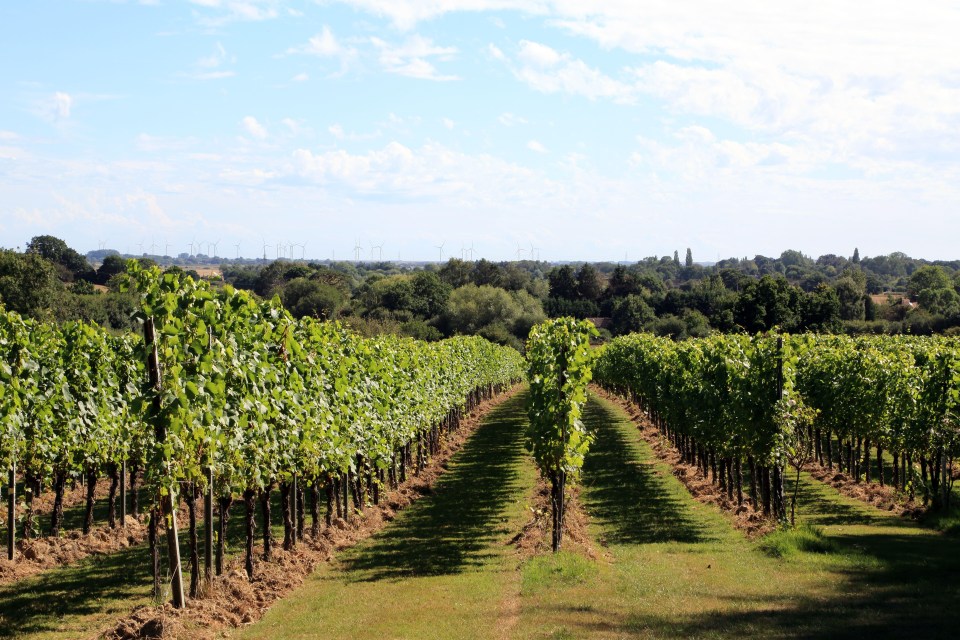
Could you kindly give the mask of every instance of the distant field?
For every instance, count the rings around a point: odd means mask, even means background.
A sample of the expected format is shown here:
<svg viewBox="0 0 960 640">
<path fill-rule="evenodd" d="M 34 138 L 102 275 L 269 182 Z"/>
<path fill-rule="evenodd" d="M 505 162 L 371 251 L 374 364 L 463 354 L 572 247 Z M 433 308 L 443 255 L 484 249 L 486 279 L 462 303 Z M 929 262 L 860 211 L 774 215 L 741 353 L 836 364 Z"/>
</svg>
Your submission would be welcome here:
<svg viewBox="0 0 960 640">
<path fill-rule="evenodd" d="M 212 267 L 208 265 L 187 265 L 182 267 L 185 271 L 194 270 L 202 277 L 211 277 L 222 278 L 222 271 L 217 267 Z"/>
</svg>

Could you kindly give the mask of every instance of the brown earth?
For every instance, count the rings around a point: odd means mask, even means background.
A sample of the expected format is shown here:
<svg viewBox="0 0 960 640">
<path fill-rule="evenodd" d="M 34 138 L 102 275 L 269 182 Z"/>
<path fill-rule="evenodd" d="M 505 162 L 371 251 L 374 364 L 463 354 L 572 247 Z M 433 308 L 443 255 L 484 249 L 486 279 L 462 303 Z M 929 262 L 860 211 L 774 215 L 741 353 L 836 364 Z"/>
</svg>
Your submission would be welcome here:
<svg viewBox="0 0 960 640">
<path fill-rule="evenodd" d="M 835 488 L 842 494 L 873 505 L 878 508 L 886 511 L 895 513 L 904 517 L 917 518 L 921 517 L 926 511 L 922 504 L 912 500 L 889 485 L 882 486 L 877 482 L 856 482 L 854 477 L 820 465 L 815 461 L 805 466 L 804 470 L 816 479 Z"/>
<path fill-rule="evenodd" d="M 142 542 L 147 536 L 147 526 L 128 514 L 125 528 L 110 529 L 106 522 L 94 527 L 87 536 L 76 530 L 65 531 L 59 538 L 44 536 L 31 539 L 22 539 L 19 529 L 14 561 L 7 560 L 5 553 L 0 560 L 0 585 L 8 584 L 56 567 L 73 563 L 92 555 L 104 555 Z M 54 493 L 48 490 L 34 499 L 35 522 L 42 528 L 48 527 L 54 500 Z M 78 484 L 64 492 L 64 510 L 80 507 L 86 501 L 86 488 Z M 107 499 L 109 491 L 109 480 L 100 479 L 95 490 L 95 500 L 99 502 Z M 18 507 L 18 512 L 22 513 L 22 503 Z"/>
<path fill-rule="evenodd" d="M 335 553 L 373 535 L 394 518 L 397 512 L 424 495 L 429 495 L 436 480 L 448 468 L 450 459 L 476 429 L 487 413 L 519 391 L 519 386 L 480 404 L 443 443 L 441 451 L 418 476 L 411 477 L 396 490 L 387 492 L 379 506 L 368 505 L 362 512 L 352 515 L 350 522 L 335 518 L 331 526 L 322 528 L 316 540 L 307 533 L 304 541 L 294 550 L 285 551 L 279 545 L 274 547 L 272 561 L 262 562 L 262 546 L 255 546 L 254 579 L 248 580 L 243 567 L 244 559 L 242 555 L 232 558 L 225 567 L 223 575 L 213 577 L 201 598 L 189 599 L 184 609 L 177 610 L 170 604 L 140 607 L 98 637 L 113 640 L 190 637 L 203 640 L 220 637 L 226 629 L 251 624 L 260 619 L 273 603 L 300 585 L 319 563 L 331 561 Z"/>
<path fill-rule="evenodd" d="M 524 560 L 541 553 L 551 552 L 552 538 L 552 519 L 550 495 L 550 485 L 541 475 L 538 479 L 529 507 L 531 514 L 531 520 L 527 522 L 519 533 L 510 540 L 510 544 L 514 544 L 520 557 Z M 565 549 L 572 547 L 580 551 L 592 559 L 596 559 L 598 554 L 591 541 L 588 534 L 589 517 L 582 508 L 580 497 L 580 487 L 576 485 L 567 486 L 565 523 L 564 527 L 564 539 L 560 545 Z"/>
</svg>

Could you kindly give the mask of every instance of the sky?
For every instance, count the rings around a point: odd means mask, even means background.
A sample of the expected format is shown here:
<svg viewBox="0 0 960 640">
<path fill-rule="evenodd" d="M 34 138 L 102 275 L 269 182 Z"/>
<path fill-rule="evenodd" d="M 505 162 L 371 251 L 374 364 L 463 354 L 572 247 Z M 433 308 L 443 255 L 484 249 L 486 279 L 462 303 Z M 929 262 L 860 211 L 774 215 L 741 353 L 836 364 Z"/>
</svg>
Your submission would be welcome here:
<svg viewBox="0 0 960 640">
<path fill-rule="evenodd" d="M 697 262 L 798 250 L 808 255 L 879 255 L 897 251 L 930 259 L 960 259 L 960 3 L 955 0 L 886 1 L 546 0 L 32 0 L 0 3 L 0 247 L 23 247 L 33 235 L 54 234 L 81 252 L 107 247 L 134 254 L 208 253 L 221 256 L 428 260 L 444 258 L 632 261 L 691 249 Z"/>
</svg>

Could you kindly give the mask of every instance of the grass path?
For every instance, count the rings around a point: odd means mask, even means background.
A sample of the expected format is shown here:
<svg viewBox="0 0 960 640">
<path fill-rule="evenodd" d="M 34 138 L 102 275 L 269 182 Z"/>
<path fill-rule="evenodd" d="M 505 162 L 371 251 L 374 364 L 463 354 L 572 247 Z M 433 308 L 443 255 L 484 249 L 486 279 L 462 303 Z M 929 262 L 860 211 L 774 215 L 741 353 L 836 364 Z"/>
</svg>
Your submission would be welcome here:
<svg viewBox="0 0 960 640">
<path fill-rule="evenodd" d="M 956 541 L 856 502 L 809 478 L 802 479 L 799 511 L 809 523 L 821 526 L 836 548 L 827 553 L 796 553 L 783 558 L 770 557 L 732 528 L 726 516 L 693 500 L 664 464 L 658 462 L 621 409 L 594 396 L 585 410 L 585 420 L 598 436 L 585 463 L 582 500 L 592 519 L 591 534 L 602 543 L 605 557 L 593 563 L 569 554 L 533 560 L 524 570 L 524 597 L 517 638 L 682 638 L 761 637 L 766 638 L 955 637 L 960 620 L 960 550 Z"/>
<path fill-rule="evenodd" d="M 422 499 L 401 512 L 393 523 L 369 540 L 344 553 L 336 562 L 318 569 L 299 590 L 277 603 L 259 623 L 238 634 L 244 638 L 336 638 L 342 640 L 353 638 L 506 638 L 515 619 L 519 586 L 516 555 L 509 540 L 530 517 L 525 502 L 535 482 L 535 472 L 523 446 L 526 394 L 522 392 L 493 411 L 452 460 L 450 468 L 438 481 L 431 496 Z"/>
</svg>

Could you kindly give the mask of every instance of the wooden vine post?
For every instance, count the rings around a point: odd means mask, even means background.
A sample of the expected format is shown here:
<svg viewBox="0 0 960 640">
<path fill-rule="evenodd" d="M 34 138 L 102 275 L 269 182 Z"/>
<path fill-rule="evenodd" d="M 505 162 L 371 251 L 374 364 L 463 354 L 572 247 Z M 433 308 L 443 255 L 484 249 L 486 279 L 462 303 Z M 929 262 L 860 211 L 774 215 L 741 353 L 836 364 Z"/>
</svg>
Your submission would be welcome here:
<svg viewBox="0 0 960 640">
<path fill-rule="evenodd" d="M 126 481 L 127 462 L 125 457 L 121 463 L 120 478 L 120 518 L 121 528 L 126 528 L 127 487 Z"/>
<path fill-rule="evenodd" d="M 11 464 L 9 469 L 8 486 L 8 503 L 7 526 L 8 530 L 7 543 L 7 559 L 13 561 L 15 553 L 15 538 L 16 524 L 15 520 L 16 494 L 16 463 L 15 459 L 11 459 Z"/>
<path fill-rule="evenodd" d="M 785 466 L 781 458 L 775 462 L 774 477 L 774 509 L 776 519 L 782 523 L 786 521 L 786 508 L 784 492 L 784 478 Z M 776 380 L 776 394 L 775 403 L 780 402 L 784 396 L 784 378 L 783 339 L 782 335 L 777 337 Z"/>
<path fill-rule="evenodd" d="M 181 563 L 174 498 L 174 486 L 168 486 L 161 490 L 160 505 L 166 526 L 169 563 L 173 604 L 175 608 L 183 608 L 185 604 Z M 144 338 L 148 353 L 147 365 L 150 385 L 154 393 L 152 401 L 156 444 L 161 445 L 166 441 L 166 426 L 161 415 L 161 397 L 162 389 L 158 350 L 156 339 L 154 321 L 152 317 L 147 317 L 144 326 Z"/>
<path fill-rule="evenodd" d="M 207 479 L 207 490 L 205 494 L 204 514 L 205 530 L 204 551 L 205 575 L 208 582 L 213 578 L 213 540 L 214 518 L 213 503 L 214 505 L 214 477 L 212 465 L 206 469 Z"/>
</svg>

